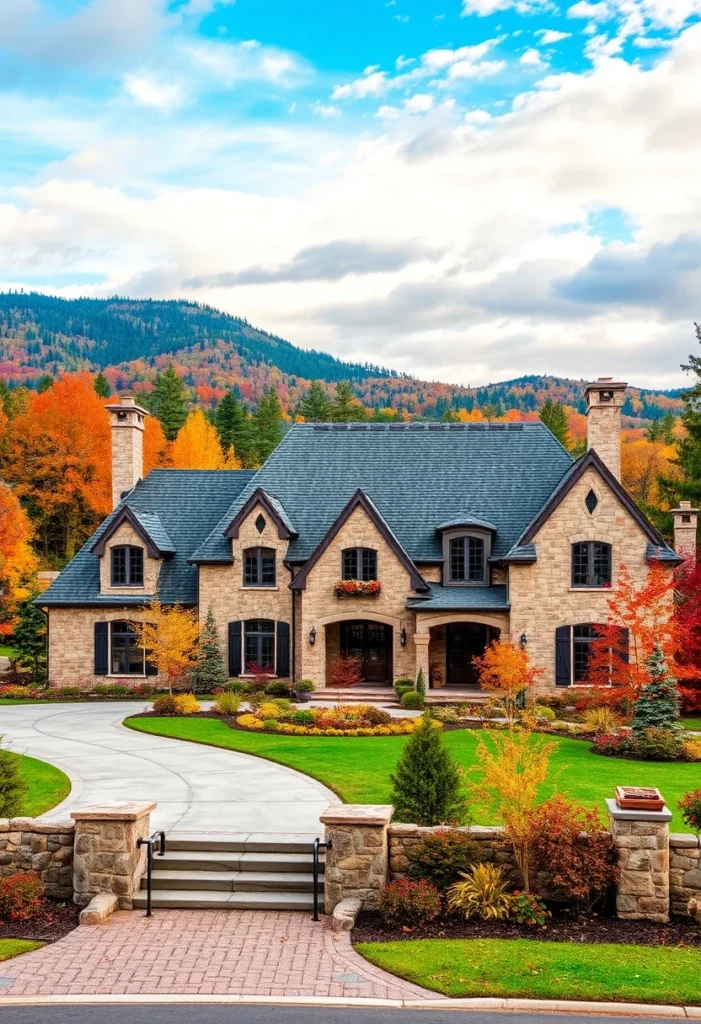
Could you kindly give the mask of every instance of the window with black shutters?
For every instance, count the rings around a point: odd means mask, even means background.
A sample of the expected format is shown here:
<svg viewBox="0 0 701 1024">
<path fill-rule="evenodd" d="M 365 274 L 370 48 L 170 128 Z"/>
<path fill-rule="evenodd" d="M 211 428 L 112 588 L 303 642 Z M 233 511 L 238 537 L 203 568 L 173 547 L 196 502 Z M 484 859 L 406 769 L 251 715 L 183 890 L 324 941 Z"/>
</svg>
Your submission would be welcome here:
<svg viewBox="0 0 701 1024">
<path fill-rule="evenodd" d="M 115 621 L 111 623 L 110 638 L 110 671 L 112 675 L 143 675 L 145 671 L 145 652 L 139 645 L 136 629 L 131 623 L 124 621 Z"/>
<path fill-rule="evenodd" d="M 244 555 L 243 580 L 245 587 L 256 587 L 275 586 L 276 580 L 276 561 L 274 549 L 258 547 L 245 550 Z"/>
<path fill-rule="evenodd" d="M 449 551 L 449 582 L 454 583 L 483 583 L 485 579 L 485 542 L 481 537 L 465 536 L 451 539 Z"/>
<path fill-rule="evenodd" d="M 366 582 L 377 580 L 378 574 L 377 552 L 373 549 L 365 548 L 348 548 L 343 551 L 342 564 L 342 579 L 347 580 L 358 580 Z"/>
<path fill-rule="evenodd" d="M 111 548 L 111 586 L 144 586 L 144 570 L 143 547 L 123 545 Z"/>
<path fill-rule="evenodd" d="M 575 625 L 572 630 L 573 636 L 572 663 L 573 681 L 578 684 L 586 679 L 592 645 L 597 638 L 596 626 L 590 624 Z"/>
<path fill-rule="evenodd" d="M 262 669 L 273 673 L 275 666 L 275 624 L 273 620 L 255 619 L 244 622 L 244 659 L 246 670 L 250 671 L 251 667 Z"/>
<path fill-rule="evenodd" d="M 591 541 L 572 544 L 572 587 L 597 588 L 607 587 L 611 585 L 611 545 L 604 543 Z"/>
</svg>

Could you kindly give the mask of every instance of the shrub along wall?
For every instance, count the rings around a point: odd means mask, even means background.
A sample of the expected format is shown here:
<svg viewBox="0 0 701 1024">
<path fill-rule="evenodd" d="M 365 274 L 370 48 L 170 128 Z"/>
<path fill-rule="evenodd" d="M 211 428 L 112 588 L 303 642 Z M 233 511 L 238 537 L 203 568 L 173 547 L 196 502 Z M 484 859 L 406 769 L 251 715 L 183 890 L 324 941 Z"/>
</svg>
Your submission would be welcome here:
<svg viewBox="0 0 701 1024">
<path fill-rule="evenodd" d="M 441 831 L 445 831 L 446 826 L 432 827 L 423 827 L 412 824 L 397 824 L 390 826 L 388 831 L 389 847 L 389 874 L 392 881 L 406 877 L 409 873 L 415 850 L 425 836 Z M 514 857 L 512 844 L 506 839 L 504 828 L 498 827 L 486 827 L 474 826 L 458 828 L 454 830 L 467 835 L 479 846 L 483 859 L 500 866 L 515 885 L 520 884 L 520 877 Z"/>
<path fill-rule="evenodd" d="M 47 822 L 24 818 L 10 819 L 0 819 L 0 877 L 7 877 L 21 871 L 35 871 L 39 876 L 47 896 L 60 899 L 73 899 L 73 861 L 75 825 L 73 821 Z"/>
<path fill-rule="evenodd" d="M 701 896 L 701 841 L 698 836 L 687 834 L 671 834 L 670 839 L 670 907 L 673 914 L 683 915 L 687 914 L 687 905 L 690 898 Z"/>
</svg>

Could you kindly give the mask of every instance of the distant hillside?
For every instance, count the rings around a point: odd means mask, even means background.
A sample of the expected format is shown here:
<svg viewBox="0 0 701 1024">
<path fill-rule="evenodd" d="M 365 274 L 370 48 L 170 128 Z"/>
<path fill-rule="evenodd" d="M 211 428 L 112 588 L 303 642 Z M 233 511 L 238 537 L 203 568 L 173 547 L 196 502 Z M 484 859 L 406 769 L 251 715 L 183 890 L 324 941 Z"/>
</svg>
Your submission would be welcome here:
<svg viewBox="0 0 701 1024">
<path fill-rule="evenodd" d="M 245 320 L 200 304 L 179 300 L 85 299 L 67 300 L 38 293 L 0 292 L 0 377 L 13 386 L 36 387 L 41 375 L 82 370 L 103 371 L 113 390 L 149 390 L 156 372 L 172 361 L 204 406 L 213 405 L 232 388 L 245 401 L 255 405 L 267 387 L 275 386 L 285 409 L 292 412 L 314 378 L 332 385 L 341 380 L 350 380 L 358 396 L 368 408 L 392 408 L 412 416 L 441 417 L 448 410 L 469 412 L 487 407 L 497 416 L 513 408 L 527 414 L 535 412 L 548 397 L 584 412 L 584 382 L 546 376 L 530 376 L 474 389 L 417 380 L 379 366 L 345 362 L 317 350 L 306 350 L 252 326 Z M 623 413 L 633 421 L 655 419 L 681 408 L 680 391 L 649 391 L 631 388 Z"/>
</svg>

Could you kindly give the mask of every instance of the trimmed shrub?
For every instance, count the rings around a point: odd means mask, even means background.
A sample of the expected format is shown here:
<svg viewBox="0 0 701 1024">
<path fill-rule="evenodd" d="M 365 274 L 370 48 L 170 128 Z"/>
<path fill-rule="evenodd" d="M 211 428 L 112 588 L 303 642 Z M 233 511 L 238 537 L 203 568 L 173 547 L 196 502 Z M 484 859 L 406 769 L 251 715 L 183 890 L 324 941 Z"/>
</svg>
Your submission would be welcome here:
<svg viewBox="0 0 701 1024">
<path fill-rule="evenodd" d="M 265 688 L 266 695 L 276 697 L 284 697 L 289 698 L 291 692 L 289 683 L 281 680 L 276 680 L 269 683 Z"/>
<path fill-rule="evenodd" d="M 173 715 L 177 715 L 178 711 L 175 697 L 170 694 L 162 694 L 154 699 L 152 709 L 155 714 L 164 716 Z"/>
<path fill-rule="evenodd" d="M 280 723 L 274 718 L 268 718 L 264 720 L 263 727 L 265 731 L 272 732 L 278 732 L 280 729 Z"/>
<path fill-rule="evenodd" d="M 554 711 L 551 707 L 538 705 L 534 709 L 538 720 L 544 721 L 549 723 L 554 721 L 556 716 Z"/>
<path fill-rule="evenodd" d="M 391 724 L 393 720 L 391 715 L 382 709 L 369 705 L 363 706 L 363 719 L 366 724 L 372 727 L 382 725 L 387 725 Z"/>
<path fill-rule="evenodd" d="M 184 716 L 194 714 L 201 712 L 201 706 L 194 694 L 188 693 L 183 693 L 174 697 L 174 701 L 176 710 L 175 714 Z"/>
<path fill-rule="evenodd" d="M 635 756 L 643 760 L 658 761 L 674 761 L 679 760 L 683 757 L 685 740 L 683 735 L 680 731 L 664 728 L 647 728 L 638 733 L 635 737 L 633 743 L 633 749 Z"/>
<path fill-rule="evenodd" d="M 689 762 L 701 762 L 701 738 L 697 737 L 686 738 L 683 747 L 683 755 L 685 760 Z"/>
<path fill-rule="evenodd" d="M 309 679 L 302 679 L 295 684 L 295 688 L 297 692 L 302 693 L 307 693 L 314 692 L 316 688 L 314 682 Z"/>
<path fill-rule="evenodd" d="M 426 712 L 406 744 L 396 767 L 396 772 L 391 778 L 393 788 L 391 797 L 397 819 L 428 826 L 461 821 L 466 812 L 461 773 L 445 746 L 440 726 L 431 720 L 430 715 Z"/>
<path fill-rule="evenodd" d="M 424 880 L 414 881 L 407 879 L 401 879 L 390 883 L 381 890 L 379 896 L 379 911 L 385 925 L 392 928 L 414 927 L 433 920 L 438 917 L 441 911 L 441 899 L 437 889 Z"/>
<path fill-rule="evenodd" d="M 424 706 L 425 701 L 423 694 L 415 691 L 405 691 L 400 698 L 400 705 L 403 709 L 410 710 L 421 710 Z"/>
<path fill-rule="evenodd" d="M 38 875 L 32 872 L 19 872 L 0 880 L 0 920 L 9 921 L 27 921 L 37 916 L 40 911 L 44 892 L 42 884 Z"/>
<path fill-rule="evenodd" d="M 11 818 L 19 816 L 27 788 L 20 769 L 20 762 L 18 756 L 2 746 L 3 738 L 0 734 L 0 818 Z"/>
<path fill-rule="evenodd" d="M 686 825 L 697 833 L 697 835 L 701 835 L 701 788 L 686 794 L 678 803 L 678 807 L 681 812 L 682 818 Z"/>
<path fill-rule="evenodd" d="M 246 683 L 239 680 L 234 680 L 225 684 L 223 688 L 225 691 L 230 692 L 244 694 L 249 692 L 250 686 Z"/>
<path fill-rule="evenodd" d="M 223 691 L 217 695 L 217 699 L 213 709 L 217 712 L 224 715 L 231 716 L 236 715 L 240 709 L 242 701 L 242 697 L 241 693 L 232 691 Z"/>
<path fill-rule="evenodd" d="M 313 712 L 310 710 L 298 710 L 293 713 L 290 720 L 292 724 L 300 726 L 309 726 L 313 725 L 315 720 Z"/>
<path fill-rule="evenodd" d="M 278 717 L 280 713 L 280 709 L 276 703 L 272 702 L 268 702 L 259 706 L 257 713 L 258 717 L 264 719 L 274 719 Z"/>
<path fill-rule="evenodd" d="M 481 862 L 483 858 L 479 845 L 472 840 L 468 834 L 451 829 L 441 829 L 432 834 L 425 835 L 412 851 L 412 861 L 409 873 L 411 877 L 428 881 L 440 891 L 444 891 L 459 879 L 461 872 L 466 872 L 473 864 Z"/>
<path fill-rule="evenodd" d="M 123 683 L 116 683 L 114 684 L 99 684 L 94 687 L 93 693 L 99 696 L 106 697 L 120 697 L 131 696 L 132 690 L 129 686 Z"/>
<path fill-rule="evenodd" d="M 462 914 L 468 919 L 473 916 L 477 916 L 483 920 L 499 920 L 509 917 L 512 908 L 513 898 L 507 891 L 508 883 L 500 867 L 487 863 L 473 865 L 469 872 L 461 872 L 461 880 L 452 885 L 448 892 L 448 906 L 450 910 Z"/>
<path fill-rule="evenodd" d="M 52 694 L 60 698 L 73 698 L 81 695 L 81 691 L 79 687 L 75 686 L 64 686 L 52 690 Z"/>
<path fill-rule="evenodd" d="M 631 742 L 629 736 L 622 734 L 604 734 L 596 736 L 592 748 L 592 752 L 605 756 L 620 757 L 630 752 L 631 746 Z"/>
</svg>

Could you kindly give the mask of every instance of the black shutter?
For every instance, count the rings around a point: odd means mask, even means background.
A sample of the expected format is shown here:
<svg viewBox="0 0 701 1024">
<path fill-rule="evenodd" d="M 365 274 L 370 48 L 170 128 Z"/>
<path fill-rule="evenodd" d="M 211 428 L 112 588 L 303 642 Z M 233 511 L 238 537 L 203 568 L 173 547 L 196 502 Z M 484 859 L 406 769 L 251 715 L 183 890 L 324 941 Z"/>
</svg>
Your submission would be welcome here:
<svg viewBox="0 0 701 1024">
<path fill-rule="evenodd" d="M 572 677 L 571 672 L 571 626 L 562 626 L 557 628 L 555 633 L 556 663 L 555 681 L 557 686 L 570 686 Z"/>
<path fill-rule="evenodd" d="M 617 643 L 617 652 L 624 663 L 628 664 L 630 659 L 630 654 L 629 650 L 630 646 L 629 629 L 625 627 L 619 627 L 619 637 Z"/>
<path fill-rule="evenodd" d="M 278 621 L 277 626 L 277 675 L 280 677 L 289 677 L 290 673 L 290 628 L 288 622 Z"/>
<path fill-rule="evenodd" d="M 242 625 L 241 620 L 230 622 L 228 626 L 228 669 L 230 677 L 236 677 L 240 676 L 242 669 L 242 651 L 241 647 L 242 629 Z"/>
<path fill-rule="evenodd" d="M 108 622 L 94 622 L 94 675 L 107 675 L 108 671 Z"/>
</svg>

